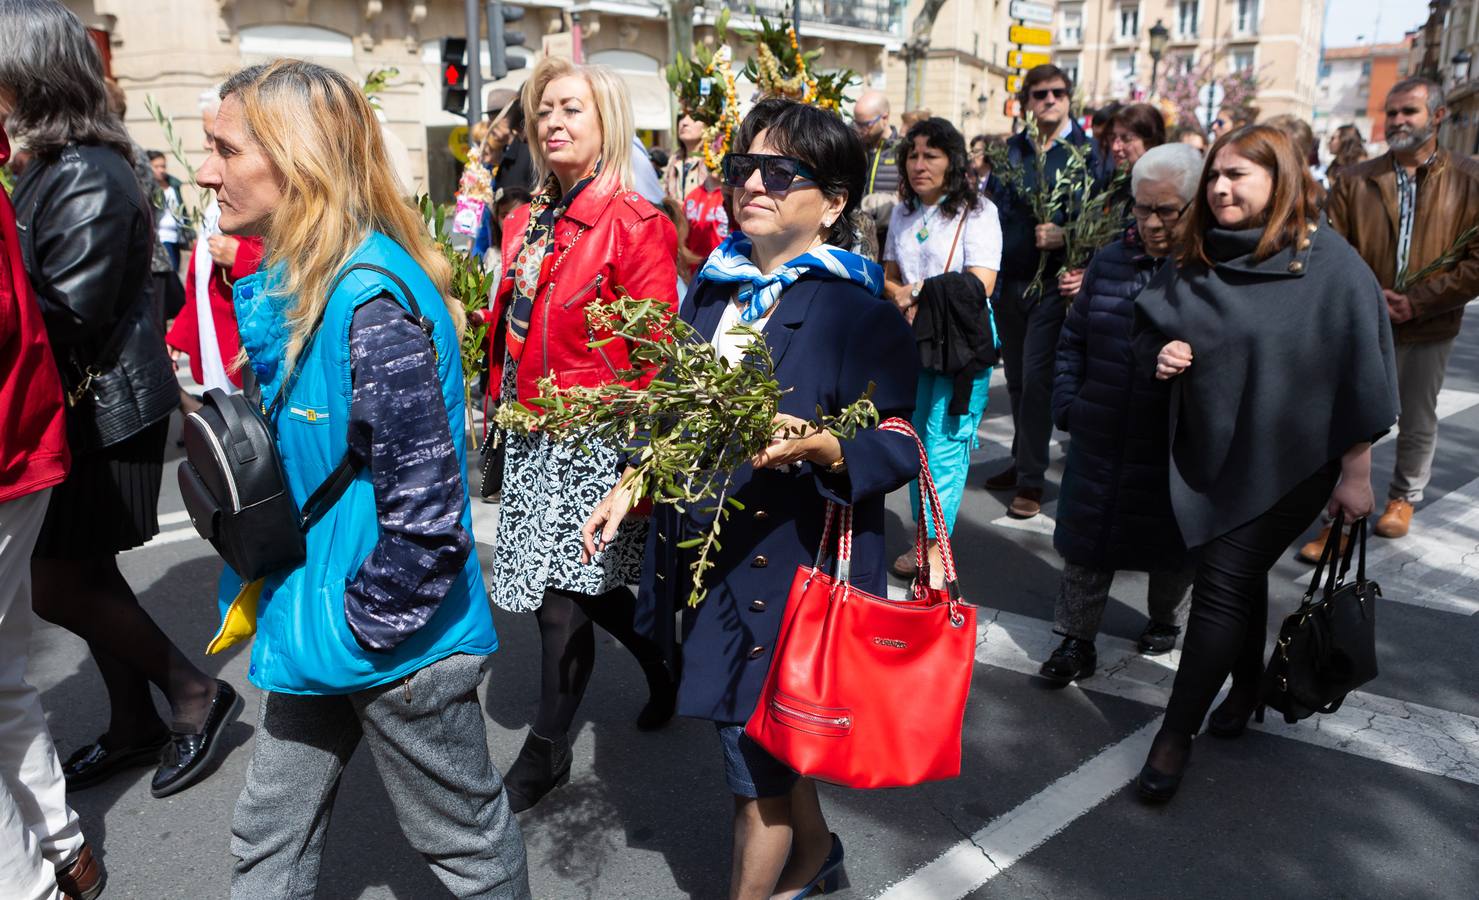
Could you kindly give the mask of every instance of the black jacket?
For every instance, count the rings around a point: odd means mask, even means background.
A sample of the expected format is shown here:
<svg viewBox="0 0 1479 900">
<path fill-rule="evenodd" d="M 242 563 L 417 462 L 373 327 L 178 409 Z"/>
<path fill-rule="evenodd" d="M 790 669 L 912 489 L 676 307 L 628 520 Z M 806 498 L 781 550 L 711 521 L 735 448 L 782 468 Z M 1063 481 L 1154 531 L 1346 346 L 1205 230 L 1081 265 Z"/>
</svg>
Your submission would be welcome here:
<svg viewBox="0 0 1479 900">
<path fill-rule="evenodd" d="M 1025 282 L 1031 279 L 1038 267 L 1040 251 L 1036 247 L 1035 229 L 1037 224 L 1032 215 L 1028 194 L 1036 184 L 1035 152 L 1025 132 L 1018 132 L 1007 141 L 1009 161 L 1021 171 L 1022 185 L 1002 184 L 996 200 L 1003 234 L 1003 247 L 1001 276 L 1004 280 Z M 1091 171 L 1098 171 L 1098 156 L 1090 138 L 1075 121 L 1062 141 L 1054 143 L 1046 153 L 1045 176 L 1050 185 L 1056 180 L 1057 174 L 1068 161 L 1069 154 L 1063 143 L 1091 146 L 1088 164 Z M 1056 293 L 1056 275 L 1062 259 L 1062 250 L 1052 251 L 1045 270 L 1044 285 L 1045 293 Z M 1063 224 L 1067 216 L 1060 214 L 1056 219 L 1057 224 Z"/>
<path fill-rule="evenodd" d="M 24 170 L 13 195 L 23 260 L 41 306 L 50 341 L 69 394 L 83 381 L 89 368 L 96 373 L 89 396 L 68 411 L 68 435 L 74 454 L 122 441 L 172 413 L 178 403 L 178 387 L 164 343 L 150 265 L 156 233 L 153 210 L 124 156 L 107 147 L 69 144 L 53 159 L 38 159 Z"/>
<path fill-rule="evenodd" d="M 1134 300 L 1160 265 L 1130 236 L 1101 250 L 1089 264 L 1081 289 L 1068 311 L 1059 342 L 1052 402 L 1054 424 L 1071 435 L 1059 501 L 1054 546 L 1068 562 L 1101 569 L 1162 570 L 1179 568 L 1184 550 L 1172 509 L 1169 487 L 1169 386 L 1138 366 L 1133 350 Z"/>
<path fill-rule="evenodd" d="M 979 279 L 967 272 L 943 274 L 926 279 L 923 283 L 914 324 L 915 338 L 919 348 L 922 367 L 953 376 L 953 391 L 948 410 L 948 415 L 965 415 L 968 411 L 975 377 L 995 364 L 997 356 L 994 329 L 984 287 Z"/>
</svg>

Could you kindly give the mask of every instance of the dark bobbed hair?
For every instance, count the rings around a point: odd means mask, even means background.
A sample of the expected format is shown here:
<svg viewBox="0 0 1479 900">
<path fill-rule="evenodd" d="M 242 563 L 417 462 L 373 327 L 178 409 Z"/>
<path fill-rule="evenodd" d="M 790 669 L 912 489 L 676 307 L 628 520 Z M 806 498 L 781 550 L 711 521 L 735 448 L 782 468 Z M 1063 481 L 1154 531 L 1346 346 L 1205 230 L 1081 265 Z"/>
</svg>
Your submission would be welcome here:
<svg viewBox="0 0 1479 900">
<path fill-rule="evenodd" d="M 1049 64 L 1042 64 L 1028 70 L 1023 77 L 1022 86 L 1018 95 L 1019 101 L 1025 109 L 1031 90 L 1039 84 L 1055 79 L 1060 79 L 1064 82 L 1071 98 L 1075 86 L 1073 81 L 1065 71 L 1055 65 Z"/>
<path fill-rule="evenodd" d="M 835 113 L 781 98 L 767 98 L 755 104 L 742 121 L 732 143 L 732 152 L 748 153 L 757 135 L 764 130 L 771 146 L 779 153 L 799 160 L 816 173 L 815 182 L 826 197 L 847 197 L 843 212 L 831 227 L 827 242 L 844 248 L 854 245 L 859 237 L 853 220 L 861 202 L 865 184 L 866 155 L 857 134 Z"/>
<path fill-rule="evenodd" d="M 1158 108 L 1146 103 L 1136 103 L 1122 106 L 1114 112 L 1109 121 L 1110 127 L 1121 127 L 1140 137 L 1147 149 L 1164 144 L 1167 136 L 1164 116 Z"/>
<path fill-rule="evenodd" d="M 1263 260 L 1305 238 L 1309 225 L 1317 222 L 1320 214 L 1319 192 L 1296 144 L 1283 130 L 1267 125 L 1249 125 L 1224 134 L 1209 149 L 1190 214 L 1183 220 L 1176 257 L 1181 264 L 1200 264 L 1210 267 L 1213 263 L 1205 249 L 1206 232 L 1217 225 L 1206 193 L 1217 155 L 1226 147 L 1233 147 L 1239 155 L 1269 171 L 1273 183 L 1269 202 L 1259 221 L 1249 224 L 1264 229 L 1254 253 L 1255 260 Z"/>
<path fill-rule="evenodd" d="M 0 85 L 12 98 L 14 106 L 7 118 L 6 129 L 16 144 L 42 159 L 54 158 L 68 143 L 106 146 L 133 162 L 133 144 L 117 115 L 109 107 L 100 55 L 79 18 L 55 0 L 0 0 Z"/>
<path fill-rule="evenodd" d="M 146 155 L 148 160 L 151 162 L 157 159 L 165 159 L 166 157 L 162 151 L 152 149 L 147 151 Z"/>
<path fill-rule="evenodd" d="M 921 200 L 910 183 L 908 176 L 908 160 L 918 138 L 924 138 L 927 146 L 940 150 L 947 156 L 948 162 L 941 200 L 941 212 L 952 219 L 963 210 L 975 210 L 980 204 L 980 196 L 969 176 L 969 168 L 965 140 L 955 126 L 943 118 L 933 117 L 916 123 L 907 131 L 897 162 L 900 176 L 900 198 L 910 212 L 916 212 L 921 207 Z"/>
</svg>

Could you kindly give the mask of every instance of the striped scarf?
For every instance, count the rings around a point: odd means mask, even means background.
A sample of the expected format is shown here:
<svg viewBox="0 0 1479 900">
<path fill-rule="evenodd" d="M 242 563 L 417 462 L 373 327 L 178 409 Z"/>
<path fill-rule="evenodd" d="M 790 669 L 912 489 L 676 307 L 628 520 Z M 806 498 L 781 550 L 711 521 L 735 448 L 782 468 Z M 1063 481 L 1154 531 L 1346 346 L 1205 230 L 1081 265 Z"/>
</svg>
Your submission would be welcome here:
<svg viewBox="0 0 1479 900">
<path fill-rule="evenodd" d="M 817 271 L 858 284 L 876 296 L 882 295 L 883 273 L 879 265 L 861 256 L 829 244 L 823 244 L 789 261 L 768 274 L 762 274 L 751 260 L 752 242 L 743 233 L 736 231 L 728 236 L 710 255 L 698 274 L 701 281 L 739 284 L 738 300 L 743 307 L 740 317 L 742 323 L 749 325 L 761 320 L 774 305 L 785 288 L 796 281 L 809 271 Z"/>
</svg>

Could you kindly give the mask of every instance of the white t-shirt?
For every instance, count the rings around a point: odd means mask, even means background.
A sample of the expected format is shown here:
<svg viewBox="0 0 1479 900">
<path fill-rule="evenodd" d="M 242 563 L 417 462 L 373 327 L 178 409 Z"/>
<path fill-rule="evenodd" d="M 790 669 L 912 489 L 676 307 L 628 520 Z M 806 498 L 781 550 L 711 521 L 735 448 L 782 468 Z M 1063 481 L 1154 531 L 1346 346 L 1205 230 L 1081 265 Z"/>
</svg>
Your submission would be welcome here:
<svg viewBox="0 0 1479 900">
<path fill-rule="evenodd" d="M 981 268 L 1000 271 L 1002 248 L 1002 234 L 997 208 L 991 200 L 981 197 L 979 206 L 969 213 L 963 212 L 952 218 L 945 217 L 938 206 L 923 206 L 911 213 L 904 203 L 897 204 L 892 211 L 883 259 L 897 263 L 904 283 L 913 284 L 944 272 L 947 259 L 951 260 L 950 271 L 959 272 L 966 268 Z M 952 258 L 951 248 L 963 215 L 966 219 Z"/>
</svg>

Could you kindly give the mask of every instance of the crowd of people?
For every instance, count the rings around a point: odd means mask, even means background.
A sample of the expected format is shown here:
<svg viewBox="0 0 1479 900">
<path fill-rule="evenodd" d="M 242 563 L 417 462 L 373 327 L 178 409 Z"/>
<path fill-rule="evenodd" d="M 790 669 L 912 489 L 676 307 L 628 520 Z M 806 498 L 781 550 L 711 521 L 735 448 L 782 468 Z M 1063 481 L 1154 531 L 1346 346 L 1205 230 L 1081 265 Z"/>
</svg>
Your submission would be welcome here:
<svg viewBox="0 0 1479 900">
<path fill-rule="evenodd" d="M 1354 127 L 1331 134 L 1326 168 L 1306 122 L 1223 109 L 1207 135 L 1142 102 L 1076 114 L 1072 77 L 1050 64 L 1027 71 L 1019 97 L 1033 131 L 971 137 L 927 111 L 894 118 L 883 93 L 861 92 L 847 118 L 818 104 L 771 96 L 752 103 L 715 163 L 705 110 L 682 109 L 671 156 L 637 141 L 626 86 L 613 71 L 554 58 L 539 62 L 519 92 L 494 93 L 474 138 L 454 225 L 493 276 L 484 395 L 489 406 L 533 401 L 542 384 L 644 387 L 655 375 L 622 340 L 595 342 L 584 311 L 626 293 L 668 308 L 733 365 L 763 340 L 784 393 L 774 441 L 734 475 L 735 513 L 693 610 L 689 512 L 634 504 L 628 446 L 509 433 L 484 444 L 486 487 L 469 480 L 466 396 L 458 347 L 468 311 L 448 291 L 450 268 L 398 181 L 377 120 L 359 87 L 334 70 L 294 59 L 245 68 L 200 98 L 207 158 L 194 178 L 209 202 L 196 211 L 162 153 L 143 151 L 121 125 L 122 98 L 78 19 L 54 0 L 0 0 L 0 155 L 17 179 L 0 201 L 0 722 L 0 893 L 19 898 L 96 898 L 107 879 L 66 796 L 147 765 L 154 797 L 172 796 L 208 776 L 243 700 L 230 683 L 207 676 L 139 604 L 116 558 L 154 537 L 171 417 L 200 409 L 170 362 L 183 355 L 203 388 L 254 393 L 272 419 L 289 486 L 300 500 L 347 462 L 354 480 L 306 536 L 303 562 L 248 585 L 227 567 L 217 585 L 222 612 L 255 620 L 248 679 L 262 691 L 250 765 L 232 822 L 233 898 L 313 897 L 339 777 L 357 744 L 368 744 L 405 838 L 457 897 L 529 897 L 528 867 L 517 818 L 571 779 L 571 727 L 595 667 L 597 624 L 637 658 L 649 690 L 635 727 L 658 730 L 676 715 L 713 721 L 733 814 L 732 898 L 805 897 L 835 888 L 845 853 L 809 780 L 745 733 L 773 660 L 794 572 L 816 559 L 830 503 L 850 509 L 853 586 L 886 597 L 889 575 L 943 585 L 945 545 L 966 491 L 993 375 L 1003 368 L 1014 430 L 1009 465 L 984 480 L 1017 519 L 1043 515 L 1055 429 L 1068 437 L 1053 537 L 1063 562 L 1052 627 L 1062 639 L 1040 673 L 1063 686 L 1096 672 L 1095 637 L 1117 572 L 1149 572 L 1143 654 L 1183 649 L 1167 711 L 1136 785 L 1149 802 L 1175 795 L 1199 733 L 1236 738 L 1260 709 L 1271 567 L 1322 513 L 1350 522 L 1376 513 L 1370 447 L 1397 425 L 1397 461 L 1375 533 L 1405 536 L 1433 471 L 1437 398 L 1466 303 L 1479 293 L 1479 252 L 1459 240 L 1479 216 L 1479 164 L 1437 146 L 1446 109 L 1440 84 L 1409 77 L 1386 96 L 1385 153 L 1370 159 Z M 109 697 L 106 731 L 61 760 L 24 672 L 34 614 L 85 639 Z M 504 771 L 490 755 L 477 690 L 497 646 L 491 608 L 535 615 L 541 648 L 539 704 L 519 754 Z M 1036 195 L 1074 165 L 1119 188 L 1103 204 L 1116 233 L 1079 268 L 1066 255 L 1084 206 L 1064 203 L 1041 220 Z M 938 518 L 921 509 L 916 442 L 895 430 L 864 428 L 847 437 L 803 426 L 813 413 L 836 414 L 869 390 L 881 417 L 913 422 L 942 501 Z M 884 496 L 907 485 L 929 537 L 925 555 L 886 560 Z M 473 492 L 502 504 L 488 572 L 473 549 Z M 1350 537 L 1329 524 L 1299 555 L 1312 561 Z M 1447 255 L 1454 262 L 1409 285 L 1405 273 Z"/>
</svg>

